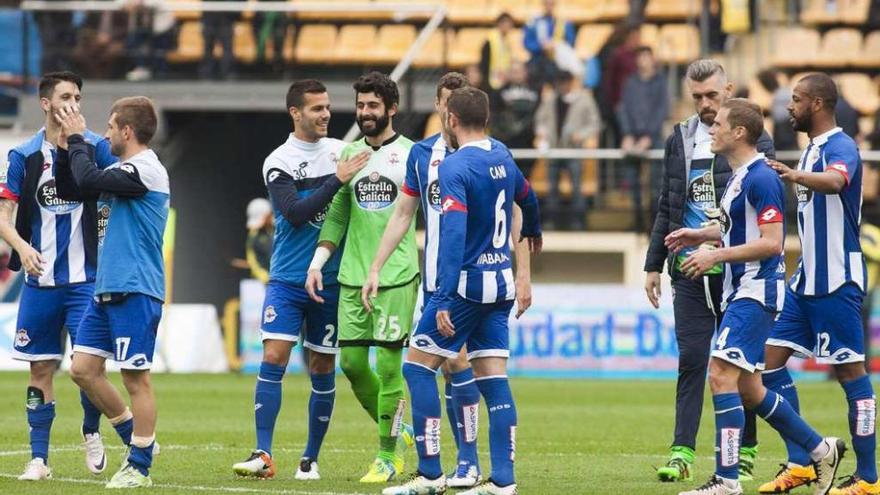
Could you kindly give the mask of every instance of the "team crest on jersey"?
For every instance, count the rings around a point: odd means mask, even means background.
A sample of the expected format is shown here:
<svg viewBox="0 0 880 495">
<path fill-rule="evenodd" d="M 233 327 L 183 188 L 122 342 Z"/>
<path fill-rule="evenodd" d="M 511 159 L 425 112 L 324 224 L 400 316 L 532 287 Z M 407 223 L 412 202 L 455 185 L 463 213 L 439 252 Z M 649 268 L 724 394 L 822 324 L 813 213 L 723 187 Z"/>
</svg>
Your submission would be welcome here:
<svg viewBox="0 0 880 495">
<path fill-rule="evenodd" d="M 272 323 L 276 319 L 277 315 L 274 306 L 270 305 L 264 309 L 264 315 L 263 319 L 264 323 Z"/>
<path fill-rule="evenodd" d="M 335 153 L 331 152 L 330 154 L 329 152 L 329 158 L 331 162 L 335 165 L 336 164 L 338 164 L 338 157 Z"/>
<path fill-rule="evenodd" d="M 439 212 L 441 211 L 441 198 L 440 191 L 439 180 L 434 180 L 428 185 L 427 190 L 427 200 L 430 207 Z"/>
<path fill-rule="evenodd" d="M 439 166 L 439 165 L 441 162 L 441 160 L 437 159 L 433 161 L 432 161 L 430 165 L 433 167 Z"/>
<path fill-rule="evenodd" d="M 365 210 L 381 210 L 387 208 L 393 204 L 398 194 L 398 188 L 395 182 L 375 171 L 362 178 L 355 183 L 353 188 L 356 201 L 359 207 Z"/>
<path fill-rule="evenodd" d="M 80 202 L 75 202 L 62 199 L 58 197 L 55 179 L 50 179 L 40 184 L 37 190 L 37 200 L 39 205 L 44 209 L 57 214 L 62 214 L 71 212 L 80 206 Z"/>
<path fill-rule="evenodd" d="M 389 163 L 392 165 L 396 165 L 400 163 L 397 153 L 392 153 L 390 154 Z"/>
<path fill-rule="evenodd" d="M 25 328 L 21 328 L 16 332 L 15 341 L 15 347 L 26 347 L 31 341 Z"/>
</svg>

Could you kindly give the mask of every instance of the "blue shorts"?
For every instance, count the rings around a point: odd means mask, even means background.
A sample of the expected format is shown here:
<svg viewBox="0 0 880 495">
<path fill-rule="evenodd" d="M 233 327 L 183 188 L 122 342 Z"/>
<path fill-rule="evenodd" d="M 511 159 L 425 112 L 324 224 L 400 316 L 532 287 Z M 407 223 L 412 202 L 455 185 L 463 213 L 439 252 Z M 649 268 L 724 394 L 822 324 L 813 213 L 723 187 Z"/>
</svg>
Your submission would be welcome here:
<svg viewBox="0 0 880 495">
<path fill-rule="evenodd" d="M 307 348 L 323 354 L 339 354 L 337 323 L 337 313 L 340 285 L 326 286 L 319 294 L 326 301 L 322 304 L 312 301 L 304 288 L 279 281 L 270 281 L 266 288 L 261 329 L 262 340 L 283 340 L 295 343 L 299 341 L 301 330 L 305 325 L 305 335 L 302 345 Z"/>
<path fill-rule="evenodd" d="M 852 283 L 847 283 L 832 293 L 824 296 L 802 296 L 788 288 L 784 308 L 767 342 L 770 345 L 792 349 L 795 356 L 805 358 L 814 356 L 818 363 L 834 365 L 865 361 L 863 325 L 861 313 L 864 295 L 859 287 Z"/>
<path fill-rule="evenodd" d="M 158 327 L 162 314 L 162 301 L 143 294 L 132 293 L 116 302 L 97 303 L 93 298 L 86 310 L 74 341 L 74 351 L 93 355 L 120 362 L 120 369 L 135 370 L 147 370 L 151 367 Z"/>
<path fill-rule="evenodd" d="M 21 294 L 12 357 L 17 360 L 30 361 L 61 360 L 65 343 L 62 328 L 66 327 L 73 343 L 84 312 L 94 294 L 94 283 L 84 283 L 60 287 L 41 288 L 28 285 L 24 286 Z"/>
<path fill-rule="evenodd" d="M 436 323 L 437 304 L 436 297 L 427 302 L 419 322 L 410 342 L 410 346 L 424 352 L 452 359 L 456 358 L 463 346 L 467 345 L 468 359 L 487 357 L 509 357 L 509 327 L 508 322 L 514 301 L 506 301 L 487 304 L 470 301 L 456 295 L 450 306 L 451 319 L 456 333 L 451 337 L 445 337 L 439 333 Z"/>
<path fill-rule="evenodd" d="M 711 356 L 731 363 L 749 372 L 753 372 L 764 369 L 764 351 L 765 343 L 773 327 L 777 313 L 766 309 L 763 305 L 752 299 L 738 299 L 728 305 L 721 322 L 719 332 L 712 350 Z"/>
</svg>

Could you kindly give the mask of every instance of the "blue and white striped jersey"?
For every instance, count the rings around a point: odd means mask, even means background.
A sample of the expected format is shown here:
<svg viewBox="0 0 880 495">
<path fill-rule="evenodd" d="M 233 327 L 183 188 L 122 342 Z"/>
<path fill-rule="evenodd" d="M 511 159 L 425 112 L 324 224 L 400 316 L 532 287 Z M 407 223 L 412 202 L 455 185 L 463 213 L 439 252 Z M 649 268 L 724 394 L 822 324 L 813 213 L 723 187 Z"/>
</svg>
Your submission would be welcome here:
<svg viewBox="0 0 880 495">
<path fill-rule="evenodd" d="M 798 269 L 790 282 L 791 289 L 801 295 L 814 296 L 827 295 L 850 281 L 865 290 L 866 271 L 859 238 L 862 198 L 862 163 L 856 143 L 838 127 L 813 139 L 802 155 L 798 166 L 799 170 L 813 172 L 834 171 L 846 177 L 846 185 L 839 194 L 824 194 L 796 185 L 798 204 L 798 230 L 802 248 L 802 253 Z"/>
<path fill-rule="evenodd" d="M 721 218 L 722 238 L 724 247 L 739 246 L 761 238 L 759 227 L 764 224 L 784 222 L 784 187 L 778 175 L 766 162 L 763 154 L 758 154 L 750 163 L 737 169 L 730 179 L 721 201 L 722 214 Z M 724 263 L 722 310 L 730 303 L 739 299 L 753 299 L 771 311 L 782 311 L 784 297 L 784 279 L 785 273 L 784 254 L 757 261 Z"/>
<path fill-rule="evenodd" d="M 270 279 L 304 286 L 308 270 L 330 202 L 342 184 L 336 177 L 337 164 L 344 142 L 334 138 L 322 138 L 314 143 L 302 141 L 291 134 L 286 142 L 277 148 L 265 159 L 262 173 L 273 207 L 275 230 L 272 256 L 270 262 Z M 341 245 L 322 269 L 324 284 L 336 284 L 342 250 Z"/>
<path fill-rule="evenodd" d="M 21 190 L 24 186 L 28 158 L 36 153 L 42 153 L 43 164 L 34 195 L 34 204 L 31 210 L 31 246 L 40 253 L 46 264 L 41 277 L 26 275 L 26 283 L 31 286 L 44 287 L 57 287 L 78 283 L 95 281 L 97 262 L 94 254 L 85 249 L 87 230 L 82 227 L 83 207 L 81 202 L 62 199 L 58 196 L 56 184 L 55 145 L 45 140 L 45 129 L 41 129 L 32 138 L 9 152 L 7 170 L 4 178 L 0 178 L 0 197 L 16 201 L 26 193 Z M 87 143 L 95 146 L 95 160 L 99 168 L 104 168 L 116 162 L 116 158 L 111 154 L 109 141 L 95 133 L 87 131 L 84 137 Z"/>
<path fill-rule="evenodd" d="M 515 163 L 508 149 L 501 142 L 488 139 L 468 143 L 446 158 L 439 166 L 440 193 L 442 198 L 442 211 L 439 240 L 439 286 L 435 298 L 439 296 L 438 309 L 445 310 L 456 293 L 467 300 L 483 303 L 494 303 L 515 298 L 515 282 L 512 268 L 509 236 L 513 201 L 517 202 L 523 210 L 523 236 L 540 236 L 539 215 L 536 196 Z"/>
<path fill-rule="evenodd" d="M 139 195 L 124 195 L 116 191 L 102 190 L 98 206 L 98 266 L 95 295 L 114 293 L 140 293 L 164 301 L 165 291 L 163 248 L 164 233 L 170 205 L 170 187 L 167 172 L 152 149 L 147 149 L 125 161 L 108 167 L 108 172 L 118 169 L 140 181 L 146 191 Z"/>
</svg>

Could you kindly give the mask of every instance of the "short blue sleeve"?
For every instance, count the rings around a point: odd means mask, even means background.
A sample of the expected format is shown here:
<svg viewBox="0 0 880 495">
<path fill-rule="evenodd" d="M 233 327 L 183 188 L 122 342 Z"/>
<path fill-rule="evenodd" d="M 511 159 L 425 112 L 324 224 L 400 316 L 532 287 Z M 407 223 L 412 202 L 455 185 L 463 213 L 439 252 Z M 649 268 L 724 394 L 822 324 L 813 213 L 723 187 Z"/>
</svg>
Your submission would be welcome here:
<svg viewBox="0 0 880 495">
<path fill-rule="evenodd" d="M 421 195 L 421 191 L 418 181 L 418 173 L 417 168 L 419 165 L 419 149 L 417 146 L 413 146 L 408 156 L 406 163 L 406 172 L 402 191 L 406 194 L 413 197 L 418 197 Z"/>
<path fill-rule="evenodd" d="M 777 174 L 766 166 L 759 169 L 757 174 L 750 180 L 747 192 L 748 201 L 754 207 L 757 217 L 757 225 L 762 225 L 772 223 L 781 223 L 784 219 L 784 187 Z"/>
<path fill-rule="evenodd" d="M 9 199 L 17 201 L 20 195 L 25 173 L 25 158 L 18 151 L 10 150 L 8 157 L 7 169 L 4 177 L 0 178 L 0 198 Z"/>
<path fill-rule="evenodd" d="M 832 141 L 827 144 L 824 150 L 824 158 L 825 166 L 824 171 L 833 171 L 839 173 L 845 177 L 847 186 L 849 185 L 851 178 L 857 175 L 861 166 L 861 161 L 857 147 L 854 142 L 840 139 Z"/>
</svg>

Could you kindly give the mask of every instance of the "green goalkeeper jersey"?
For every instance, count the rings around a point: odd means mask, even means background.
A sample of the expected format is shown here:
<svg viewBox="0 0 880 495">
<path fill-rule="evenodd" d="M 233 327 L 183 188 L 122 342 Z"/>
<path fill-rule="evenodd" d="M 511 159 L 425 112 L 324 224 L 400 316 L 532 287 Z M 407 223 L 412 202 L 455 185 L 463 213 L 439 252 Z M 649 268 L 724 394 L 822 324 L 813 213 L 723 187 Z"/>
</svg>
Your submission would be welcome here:
<svg viewBox="0 0 880 495">
<path fill-rule="evenodd" d="M 368 163 L 349 183 L 343 185 L 335 195 L 320 233 L 319 241 L 329 241 L 338 247 L 344 235 L 346 239 L 338 276 L 339 284 L 358 287 L 364 284 L 377 251 L 386 226 L 391 217 L 404 183 L 408 155 L 413 142 L 399 133 L 376 149 L 361 139 L 348 145 L 341 151 L 340 159 L 345 160 L 365 150 L 373 150 Z M 415 240 L 413 221 L 403 239 L 397 246 L 380 272 L 380 287 L 391 287 L 403 285 L 414 279 L 419 273 L 417 248 Z"/>
</svg>

